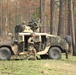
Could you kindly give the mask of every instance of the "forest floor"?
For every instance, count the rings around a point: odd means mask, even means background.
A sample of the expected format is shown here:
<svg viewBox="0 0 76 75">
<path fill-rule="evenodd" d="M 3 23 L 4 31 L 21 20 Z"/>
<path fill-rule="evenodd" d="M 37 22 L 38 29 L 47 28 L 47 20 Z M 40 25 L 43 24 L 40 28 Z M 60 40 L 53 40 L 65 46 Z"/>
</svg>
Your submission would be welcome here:
<svg viewBox="0 0 76 75">
<path fill-rule="evenodd" d="M 23 58 L 24 59 L 21 58 L 17 60 L 16 61 L 14 57 L 12 57 L 11 60 L 7 61 L 8 60 L 4 61 L 0 60 L 0 75 L 76 75 L 76 57 L 69 55 L 69 59 L 66 59 L 64 55 L 63 54 L 62 59 L 58 60 L 51 60 L 47 59 L 43 60 L 42 59 L 38 60 L 34 61 L 36 60 L 26 60 Z"/>
</svg>

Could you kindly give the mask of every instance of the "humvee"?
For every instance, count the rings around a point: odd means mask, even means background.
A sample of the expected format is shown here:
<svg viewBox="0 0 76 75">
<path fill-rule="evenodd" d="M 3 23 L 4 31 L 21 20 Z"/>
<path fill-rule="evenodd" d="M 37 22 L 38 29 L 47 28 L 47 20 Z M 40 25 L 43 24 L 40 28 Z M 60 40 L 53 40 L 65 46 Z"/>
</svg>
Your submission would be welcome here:
<svg viewBox="0 0 76 75">
<path fill-rule="evenodd" d="M 35 41 L 34 39 L 35 44 L 34 46 L 36 49 L 37 55 L 41 55 L 39 56 L 43 59 L 47 58 L 54 59 L 60 59 L 62 55 L 62 53 L 66 53 L 66 59 L 68 56 L 68 51 L 69 47 L 67 41 L 66 40 L 61 38 L 61 37 L 55 35 L 51 35 L 46 33 L 41 33 L 35 32 Z M 9 60 L 10 59 L 12 55 L 26 55 L 27 52 L 28 54 L 28 40 L 30 36 L 33 31 L 32 32 L 30 28 L 26 26 L 26 28 L 25 26 L 23 30 L 22 26 L 18 25 L 17 25 L 15 29 L 15 33 L 16 32 L 14 39 L 13 37 L 12 40 L 4 42 L 1 42 L 0 45 L 0 59 L 3 60 Z M 25 28 L 25 32 L 24 30 Z"/>
</svg>

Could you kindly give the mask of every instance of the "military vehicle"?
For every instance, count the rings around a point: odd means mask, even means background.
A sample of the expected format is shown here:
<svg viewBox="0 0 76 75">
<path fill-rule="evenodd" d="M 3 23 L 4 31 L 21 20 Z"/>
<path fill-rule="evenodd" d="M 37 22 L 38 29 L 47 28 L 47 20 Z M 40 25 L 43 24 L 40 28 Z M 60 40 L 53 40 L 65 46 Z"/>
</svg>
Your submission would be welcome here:
<svg viewBox="0 0 76 75">
<path fill-rule="evenodd" d="M 61 38 L 61 37 L 54 35 L 52 35 L 45 33 L 34 32 L 35 34 L 35 38 L 34 43 L 35 41 L 35 46 L 33 47 L 35 47 L 37 51 L 37 55 L 41 55 L 39 56 L 43 59 L 47 58 L 54 59 L 60 59 L 62 55 L 62 53 L 65 53 L 66 54 L 66 58 L 68 58 L 68 52 L 69 46 L 66 40 Z M 24 55 L 28 54 L 28 40 L 30 36 L 33 31 L 34 30 L 30 30 L 32 29 L 30 25 L 26 26 L 27 25 L 24 26 L 20 25 L 16 25 L 15 30 L 15 36 L 12 36 L 10 41 L 2 42 L 0 44 L 0 59 L 3 60 L 9 60 L 10 59 L 12 55 Z M 37 25 L 36 27 L 35 25 L 35 29 L 38 29 Z"/>
</svg>

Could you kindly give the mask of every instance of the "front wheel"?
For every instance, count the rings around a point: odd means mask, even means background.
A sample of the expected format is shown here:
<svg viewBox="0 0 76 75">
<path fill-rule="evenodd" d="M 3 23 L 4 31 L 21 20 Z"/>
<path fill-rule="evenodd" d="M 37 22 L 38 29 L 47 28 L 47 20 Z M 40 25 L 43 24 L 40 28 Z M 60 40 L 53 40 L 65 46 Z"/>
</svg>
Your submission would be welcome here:
<svg viewBox="0 0 76 75">
<path fill-rule="evenodd" d="M 10 49 L 6 47 L 2 47 L 1 49 L 0 47 L 0 59 L 3 60 L 9 60 L 11 57 L 11 53 Z"/>
<path fill-rule="evenodd" d="M 52 49 L 51 47 L 48 53 L 49 58 L 52 59 L 60 59 L 62 54 L 60 48 L 56 47 L 52 47 Z"/>
</svg>

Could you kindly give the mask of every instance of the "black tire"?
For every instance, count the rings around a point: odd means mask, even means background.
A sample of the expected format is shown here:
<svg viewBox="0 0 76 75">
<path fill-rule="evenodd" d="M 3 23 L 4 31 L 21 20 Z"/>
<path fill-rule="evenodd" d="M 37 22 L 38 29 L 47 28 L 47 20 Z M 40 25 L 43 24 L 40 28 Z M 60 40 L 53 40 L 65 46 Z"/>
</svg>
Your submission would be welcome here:
<svg viewBox="0 0 76 75">
<path fill-rule="evenodd" d="M 6 47 L 2 47 L 1 49 L 0 47 L 0 59 L 3 60 L 9 60 L 11 57 L 11 53 L 10 49 Z"/>
<path fill-rule="evenodd" d="M 52 47 L 52 49 L 51 47 L 48 53 L 49 58 L 52 59 L 60 59 L 62 55 L 62 53 L 60 49 L 61 48 L 56 47 Z"/>
<path fill-rule="evenodd" d="M 70 35 L 66 35 L 65 39 L 69 45 L 70 46 L 72 42 L 72 39 Z"/>
</svg>

